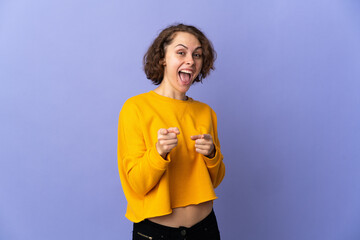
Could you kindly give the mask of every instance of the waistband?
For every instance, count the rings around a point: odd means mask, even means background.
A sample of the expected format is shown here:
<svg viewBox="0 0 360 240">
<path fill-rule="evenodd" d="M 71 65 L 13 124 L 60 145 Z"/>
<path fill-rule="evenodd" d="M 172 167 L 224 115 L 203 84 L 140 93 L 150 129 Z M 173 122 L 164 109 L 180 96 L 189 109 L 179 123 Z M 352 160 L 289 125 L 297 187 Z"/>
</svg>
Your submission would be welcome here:
<svg viewBox="0 0 360 240">
<path fill-rule="evenodd" d="M 202 220 L 191 227 L 185 227 L 181 226 L 177 228 L 176 227 L 172 227 L 166 226 L 149 221 L 151 220 L 146 219 L 143 221 L 142 222 L 162 232 L 170 232 L 168 233 L 175 232 L 179 232 L 179 230 L 186 230 L 187 233 L 192 233 L 190 232 L 195 231 L 200 228 L 203 227 L 210 225 L 215 222 L 216 224 L 216 218 L 213 208 L 211 212 L 207 217 L 206 217 Z"/>
</svg>

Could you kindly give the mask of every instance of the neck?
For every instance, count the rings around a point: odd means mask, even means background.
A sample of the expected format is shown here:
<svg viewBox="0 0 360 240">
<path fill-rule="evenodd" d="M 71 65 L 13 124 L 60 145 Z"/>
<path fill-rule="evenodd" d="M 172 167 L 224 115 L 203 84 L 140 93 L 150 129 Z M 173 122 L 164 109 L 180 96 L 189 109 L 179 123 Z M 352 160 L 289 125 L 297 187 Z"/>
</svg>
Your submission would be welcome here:
<svg viewBox="0 0 360 240">
<path fill-rule="evenodd" d="M 171 88 L 167 88 L 165 83 L 164 81 L 153 91 L 160 95 L 171 98 L 179 100 L 187 100 L 187 98 L 186 93 L 179 92 L 174 90 L 168 90 Z"/>
</svg>

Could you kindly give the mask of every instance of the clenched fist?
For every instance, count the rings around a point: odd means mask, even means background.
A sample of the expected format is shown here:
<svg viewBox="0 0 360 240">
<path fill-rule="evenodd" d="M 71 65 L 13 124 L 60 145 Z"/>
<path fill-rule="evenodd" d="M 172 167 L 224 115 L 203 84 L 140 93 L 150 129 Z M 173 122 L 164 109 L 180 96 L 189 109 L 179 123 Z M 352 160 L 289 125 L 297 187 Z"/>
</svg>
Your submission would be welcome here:
<svg viewBox="0 0 360 240">
<path fill-rule="evenodd" d="M 165 159 L 167 154 L 175 147 L 176 147 L 178 142 L 177 135 L 181 133 L 177 127 L 172 127 L 167 129 L 163 128 L 159 129 L 157 135 L 158 133 L 158 141 L 156 144 L 156 148 L 159 154 Z"/>
</svg>

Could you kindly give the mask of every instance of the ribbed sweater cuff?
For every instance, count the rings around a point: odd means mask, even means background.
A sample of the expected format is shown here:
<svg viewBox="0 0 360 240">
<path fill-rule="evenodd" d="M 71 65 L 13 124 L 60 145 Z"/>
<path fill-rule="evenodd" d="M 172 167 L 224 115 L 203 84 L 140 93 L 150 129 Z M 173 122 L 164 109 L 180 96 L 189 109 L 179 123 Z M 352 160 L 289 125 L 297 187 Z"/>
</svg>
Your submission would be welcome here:
<svg viewBox="0 0 360 240">
<path fill-rule="evenodd" d="M 208 167 L 210 168 L 215 166 L 221 161 L 221 157 L 222 155 L 220 151 L 220 147 L 219 149 L 214 143 L 215 149 L 215 156 L 213 158 L 209 158 L 205 156 L 204 157 L 205 162 L 207 166 Z"/>
<path fill-rule="evenodd" d="M 163 159 L 157 151 L 155 147 L 151 148 L 149 153 L 150 161 L 151 165 L 156 168 L 162 170 L 166 170 L 169 163 L 170 163 L 170 159 L 169 158 L 165 159 Z"/>
</svg>

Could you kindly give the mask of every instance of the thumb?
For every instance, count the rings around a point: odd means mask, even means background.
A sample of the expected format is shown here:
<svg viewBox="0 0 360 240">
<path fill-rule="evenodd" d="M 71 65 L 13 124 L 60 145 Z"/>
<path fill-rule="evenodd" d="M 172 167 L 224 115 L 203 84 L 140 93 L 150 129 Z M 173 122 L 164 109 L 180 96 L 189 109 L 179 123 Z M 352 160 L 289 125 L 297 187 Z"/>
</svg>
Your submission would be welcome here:
<svg viewBox="0 0 360 240">
<path fill-rule="evenodd" d="M 163 128 L 161 129 L 159 129 L 158 134 L 164 135 L 168 134 L 168 130 Z"/>
<path fill-rule="evenodd" d="M 190 137 L 192 138 L 190 139 L 195 140 L 203 138 L 203 135 L 194 135 Z"/>
<path fill-rule="evenodd" d="M 176 127 L 171 127 L 167 129 L 168 131 L 169 132 L 177 134 L 177 135 L 181 133 L 180 132 L 178 128 Z"/>
</svg>

